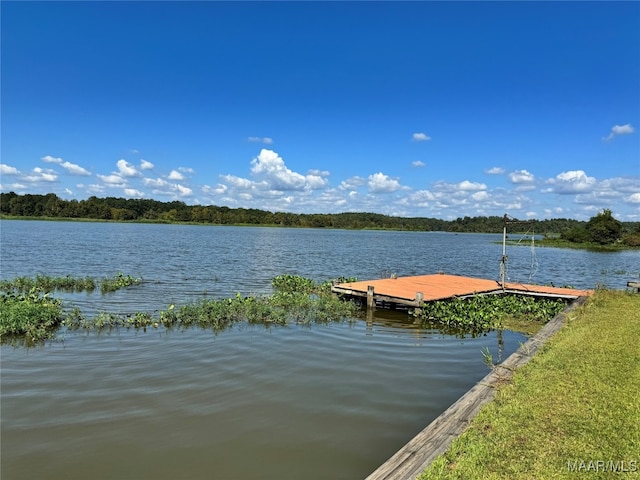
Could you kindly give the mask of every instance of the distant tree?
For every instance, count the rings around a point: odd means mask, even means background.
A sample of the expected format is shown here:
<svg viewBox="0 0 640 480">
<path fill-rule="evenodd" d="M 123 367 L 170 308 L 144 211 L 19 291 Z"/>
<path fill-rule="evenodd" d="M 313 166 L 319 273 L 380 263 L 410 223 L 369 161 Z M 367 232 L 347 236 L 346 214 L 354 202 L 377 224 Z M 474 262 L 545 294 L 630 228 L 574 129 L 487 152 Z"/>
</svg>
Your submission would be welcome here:
<svg viewBox="0 0 640 480">
<path fill-rule="evenodd" d="M 568 241 L 576 243 L 587 243 L 591 242 L 591 236 L 584 226 L 576 226 L 561 234 L 561 238 Z"/>
<path fill-rule="evenodd" d="M 12 202 L 14 205 L 17 201 L 18 195 L 12 191 L 7 193 L 0 193 L 0 211 L 4 214 L 12 214 L 11 210 Z"/>
<path fill-rule="evenodd" d="M 614 218 L 610 209 L 605 209 L 590 219 L 585 227 L 586 231 L 589 233 L 592 242 L 604 245 L 614 243 L 620 239 L 622 230 L 622 223 Z"/>
<path fill-rule="evenodd" d="M 622 240 L 625 245 L 632 247 L 640 247 L 640 232 L 636 233 L 631 233 L 624 236 Z"/>
</svg>

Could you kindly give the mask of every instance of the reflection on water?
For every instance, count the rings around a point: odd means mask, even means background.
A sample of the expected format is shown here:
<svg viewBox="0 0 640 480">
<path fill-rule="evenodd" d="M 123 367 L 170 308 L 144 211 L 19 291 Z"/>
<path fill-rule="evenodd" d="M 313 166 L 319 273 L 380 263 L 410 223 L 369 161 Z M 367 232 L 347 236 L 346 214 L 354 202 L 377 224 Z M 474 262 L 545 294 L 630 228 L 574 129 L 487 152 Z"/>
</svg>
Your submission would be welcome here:
<svg viewBox="0 0 640 480">
<path fill-rule="evenodd" d="M 220 333 L 197 329 L 114 330 L 102 333 L 61 331 L 55 340 L 31 349 L 2 344 L 1 477 L 12 479 L 192 478 L 349 479 L 365 477 L 488 372 L 481 353 L 487 347 L 493 358 L 506 357 L 526 339 L 521 334 L 494 332 L 476 337 L 449 335 L 419 327 L 403 312 L 377 311 L 371 319 L 309 326 L 267 327 L 240 323 Z M 301 275 L 321 281 L 341 276 L 355 276 L 361 279 L 439 272 L 497 279 L 501 252 L 500 235 L 456 235 L 428 232 L 377 232 L 164 225 L 1 221 L 0 228 L 1 278 L 38 274 L 104 277 L 121 272 L 144 278 L 142 285 L 110 294 L 59 294 L 67 304 L 79 306 L 85 313 L 154 311 L 200 299 L 271 293 L 271 278 L 281 274 Z M 622 289 L 627 280 L 638 277 L 639 252 L 607 254 L 538 248 L 536 283 L 571 284 L 579 288 L 593 288 L 598 282 Z M 510 248 L 509 280 L 528 280 L 530 256 L 529 248 Z"/>
</svg>

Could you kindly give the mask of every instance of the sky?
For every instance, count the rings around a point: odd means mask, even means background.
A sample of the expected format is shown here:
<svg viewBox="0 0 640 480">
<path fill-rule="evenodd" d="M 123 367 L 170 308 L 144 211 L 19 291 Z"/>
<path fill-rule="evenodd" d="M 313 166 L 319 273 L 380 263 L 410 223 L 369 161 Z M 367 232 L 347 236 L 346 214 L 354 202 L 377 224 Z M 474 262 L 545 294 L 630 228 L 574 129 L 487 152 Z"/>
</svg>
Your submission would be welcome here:
<svg viewBox="0 0 640 480">
<path fill-rule="evenodd" d="M 640 2 L 242 2 L 123 2 L 15 2 L 1 1 L 0 187 L 21 194 L 55 194 L 67 200 L 110 196 L 304 213 L 374 212 L 393 216 L 451 218 L 508 214 L 519 219 L 573 218 L 584 221 L 606 208 L 622 221 L 640 221 Z"/>
</svg>

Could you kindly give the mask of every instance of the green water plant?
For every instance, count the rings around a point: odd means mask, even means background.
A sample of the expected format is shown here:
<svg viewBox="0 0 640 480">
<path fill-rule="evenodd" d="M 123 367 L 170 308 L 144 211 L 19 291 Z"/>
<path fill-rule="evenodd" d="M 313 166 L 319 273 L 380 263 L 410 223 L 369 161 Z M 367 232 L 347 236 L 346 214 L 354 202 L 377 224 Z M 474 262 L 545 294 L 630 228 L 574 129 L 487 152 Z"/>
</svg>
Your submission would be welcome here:
<svg viewBox="0 0 640 480">
<path fill-rule="evenodd" d="M 272 279 L 272 286 L 275 292 L 282 293 L 317 294 L 330 294 L 332 285 L 339 283 L 355 282 L 358 279 L 354 277 L 340 277 L 318 283 L 311 279 L 302 276 L 285 274 L 277 276 Z"/>
<path fill-rule="evenodd" d="M 57 277 L 42 275 L 39 274 L 33 277 L 24 276 L 15 278 L 11 280 L 4 280 L 0 281 L 0 291 L 4 291 L 27 292 L 34 289 L 47 293 L 52 292 L 57 290 L 73 292 L 92 291 L 96 289 L 96 281 L 90 277 L 73 277 L 69 275 L 62 277 Z"/>
<path fill-rule="evenodd" d="M 33 288 L 27 293 L 0 293 L 0 338 L 23 336 L 27 342 L 39 341 L 51 337 L 64 318 L 61 301 L 50 297 Z"/>
<path fill-rule="evenodd" d="M 123 288 L 129 287 L 141 283 L 142 279 L 140 278 L 136 278 L 130 275 L 125 275 L 121 272 L 118 272 L 114 277 L 110 278 L 105 278 L 101 280 L 100 285 L 100 289 L 102 293 L 113 292 Z"/>
<path fill-rule="evenodd" d="M 462 328 L 471 330 L 484 331 L 503 327 L 504 323 L 513 320 L 522 320 L 544 324 L 562 310 L 566 305 L 566 300 L 562 299 L 536 298 L 538 297 L 511 294 L 496 294 L 492 295 L 476 295 L 466 298 L 455 298 L 430 302 L 425 303 L 421 309 L 414 311 L 414 316 L 422 320 L 425 327 L 442 326 L 449 328 Z"/>
<path fill-rule="evenodd" d="M 483 359 L 483 363 L 490 369 L 492 369 L 496 366 L 493 360 L 493 356 L 490 351 L 488 347 L 485 346 L 481 351 Z"/>
<path fill-rule="evenodd" d="M 37 274 L 33 277 L 25 276 L 19 277 L 9 280 L 4 280 L 0 281 L 0 291 L 9 292 L 28 292 L 34 289 L 45 293 L 57 291 L 76 292 L 93 292 L 99 284 L 102 293 L 114 292 L 114 291 L 141 283 L 142 279 L 138 278 L 118 272 L 114 277 L 106 277 L 99 281 L 89 276 L 83 277 L 73 277 L 69 275 L 58 277 Z"/>
<path fill-rule="evenodd" d="M 270 296 L 243 296 L 237 293 L 233 298 L 215 299 L 203 299 L 193 303 L 180 306 L 172 304 L 155 315 L 145 312 L 138 312 L 127 314 L 117 314 L 102 312 L 94 316 L 93 320 L 87 318 L 78 311 L 74 311 L 64 320 L 64 325 L 71 330 L 81 329 L 140 328 L 154 327 L 179 328 L 198 327 L 221 331 L 243 320 L 250 324 L 274 325 L 323 323 L 358 317 L 360 308 L 352 302 L 345 302 L 333 295 L 323 286 L 303 277 L 285 276 L 274 279 L 275 293 Z"/>
<path fill-rule="evenodd" d="M 314 292 L 318 285 L 312 279 L 300 276 L 287 274 L 277 276 L 272 279 L 272 286 L 276 292 L 308 294 Z"/>
</svg>

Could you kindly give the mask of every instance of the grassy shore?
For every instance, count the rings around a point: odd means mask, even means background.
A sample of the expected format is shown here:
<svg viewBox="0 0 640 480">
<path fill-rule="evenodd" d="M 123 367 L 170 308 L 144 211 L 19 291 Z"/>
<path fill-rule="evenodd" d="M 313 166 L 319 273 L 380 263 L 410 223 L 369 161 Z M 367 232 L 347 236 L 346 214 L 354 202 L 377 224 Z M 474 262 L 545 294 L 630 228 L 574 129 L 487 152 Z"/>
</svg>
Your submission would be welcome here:
<svg viewBox="0 0 640 480">
<path fill-rule="evenodd" d="M 536 241 L 536 246 L 541 247 L 550 247 L 563 248 L 580 249 L 601 252 L 613 252 L 629 250 L 640 250 L 640 246 L 629 245 L 622 243 L 607 244 L 603 245 L 591 242 L 582 242 L 584 243 L 572 242 L 559 238 L 547 238 Z"/>
<path fill-rule="evenodd" d="M 569 319 L 568 324 L 545 345 L 532 361 L 515 374 L 512 382 L 501 387 L 493 402 L 484 407 L 465 432 L 455 440 L 447 452 L 435 460 L 419 479 L 460 479 L 635 478 L 640 477 L 640 324 L 640 295 L 625 292 L 597 291 L 591 299 Z"/>
</svg>

